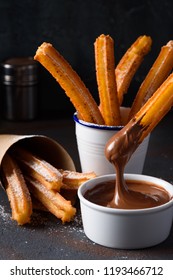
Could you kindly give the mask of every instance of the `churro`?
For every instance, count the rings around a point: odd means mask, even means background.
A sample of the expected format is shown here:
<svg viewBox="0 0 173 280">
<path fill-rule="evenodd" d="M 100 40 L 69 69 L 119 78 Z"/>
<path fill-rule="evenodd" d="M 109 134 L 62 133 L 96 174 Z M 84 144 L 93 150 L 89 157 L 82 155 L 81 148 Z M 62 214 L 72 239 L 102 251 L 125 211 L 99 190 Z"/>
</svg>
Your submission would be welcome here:
<svg viewBox="0 0 173 280">
<path fill-rule="evenodd" d="M 111 126 L 121 125 L 121 120 L 119 104 L 115 76 L 115 72 L 114 49 L 114 42 L 112 38 L 108 35 L 101 34 L 96 40 L 94 44 L 95 50 L 96 73 L 98 87 L 100 102 L 100 110 L 104 119 L 106 125 Z"/>
<path fill-rule="evenodd" d="M 119 199 L 119 194 L 126 193 L 130 199 L 127 189 L 125 185 L 124 175 L 124 168 L 134 152 L 147 135 L 148 135 L 167 113 L 173 105 L 173 74 L 170 75 L 161 86 L 143 106 L 137 114 L 120 130 L 114 135 L 110 138 L 106 144 L 105 151 L 106 158 L 112 163 L 114 164 L 116 171 L 116 182 L 115 195 L 114 199 L 118 201 Z"/>
<path fill-rule="evenodd" d="M 139 123 L 139 124 L 142 128 L 142 134 L 139 140 L 140 144 L 143 140 L 154 128 L 161 120 L 167 113 L 171 108 L 173 105 L 173 73 L 168 76 L 168 77 L 157 90 L 152 96 L 143 106 L 139 111 L 134 117 L 135 122 Z"/>
<path fill-rule="evenodd" d="M 133 77 L 141 64 L 143 60 L 145 55 L 147 55 L 151 48 L 152 42 L 151 37 L 145 35 L 143 36 L 139 36 L 137 39 L 126 52 L 121 59 L 117 66 L 116 65 L 115 74 L 116 78 L 118 95 L 119 103 L 121 105 L 123 101 L 123 97 L 127 92 Z"/>
<path fill-rule="evenodd" d="M 10 202 L 10 204 L 12 211 L 12 219 L 17 221 L 18 224 L 21 225 L 25 224 L 29 222 L 30 222 L 30 217 L 32 213 L 32 204 L 30 196 L 30 194 L 27 187 L 23 176 L 19 167 L 15 161 L 16 160 L 12 159 L 6 152 L 6 154 L 3 159 L 2 164 L 2 176 L 3 184 L 6 190 L 7 195 Z"/>
<path fill-rule="evenodd" d="M 72 171 L 66 170 L 62 170 L 61 168 L 60 172 L 62 173 L 63 179 L 63 183 L 61 188 L 60 193 L 65 198 L 71 201 L 73 206 L 75 204 L 77 196 L 77 192 L 81 184 L 97 176 L 96 175 L 94 172 L 83 173 Z"/>
<path fill-rule="evenodd" d="M 95 177 L 97 177 L 96 176 L 95 172 L 91 172 L 83 173 L 73 171 L 65 170 L 61 170 L 63 169 L 59 170 L 61 173 L 63 178 L 62 180 L 63 184 L 67 185 L 69 188 L 73 188 L 77 189 L 81 184 Z M 62 187 L 63 189 L 63 186 Z"/>
<path fill-rule="evenodd" d="M 25 176 L 28 187 L 31 192 L 53 215 L 62 220 L 63 223 L 68 222 L 72 220 L 76 212 L 76 210 L 71 204 L 71 202 L 66 200 L 60 193 L 56 192 L 53 190 L 49 190 L 40 182 L 33 178 L 26 176 Z"/>
<path fill-rule="evenodd" d="M 38 49 L 34 57 L 34 59 L 40 62 L 51 74 L 57 81 L 64 90 L 66 94 L 69 98 L 79 114 L 81 119 L 87 122 L 100 124 L 104 124 L 104 121 L 97 105 L 94 99 L 78 75 L 72 68 L 70 65 L 60 54 L 50 43 L 43 43 Z"/>
<path fill-rule="evenodd" d="M 21 147 L 17 146 L 15 146 L 11 152 L 11 153 L 16 159 L 21 168 L 26 174 L 31 176 L 35 178 L 43 184 L 49 189 L 53 189 L 57 191 L 59 191 L 62 184 L 62 176 L 60 172 L 56 168 L 46 161 L 35 155 L 29 151 Z"/>
<path fill-rule="evenodd" d="M 173 67 L 173 41 L 169 41 L 166 45 L 162 47 L 160 52 L 158 56 L 143 82 L 140 87 L 133 103 L 129 114 L 129 120 L 136 114 L 145 103 L 159 87 L 169 75 Z"/>
</svg>

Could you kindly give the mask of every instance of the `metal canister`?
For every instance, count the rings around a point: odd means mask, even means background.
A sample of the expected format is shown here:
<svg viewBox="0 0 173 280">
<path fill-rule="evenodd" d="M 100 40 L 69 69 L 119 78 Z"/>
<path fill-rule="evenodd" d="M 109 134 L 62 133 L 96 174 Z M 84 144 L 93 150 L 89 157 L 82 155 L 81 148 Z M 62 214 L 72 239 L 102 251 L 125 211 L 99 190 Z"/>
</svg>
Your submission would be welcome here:
<svg viewBox="0 0 173 280">
<path fill-rule="evenodd" d="M 38 76 L 38 63 L 31 57 L 16 57 L 14 58 L 10 58 L 6 60 L 0 65 L 1 87 L 1 104 L 2 109 L 3 117 L 8 120 L 30 120 L 34 119 L 37 115 Z"/>
</svg>

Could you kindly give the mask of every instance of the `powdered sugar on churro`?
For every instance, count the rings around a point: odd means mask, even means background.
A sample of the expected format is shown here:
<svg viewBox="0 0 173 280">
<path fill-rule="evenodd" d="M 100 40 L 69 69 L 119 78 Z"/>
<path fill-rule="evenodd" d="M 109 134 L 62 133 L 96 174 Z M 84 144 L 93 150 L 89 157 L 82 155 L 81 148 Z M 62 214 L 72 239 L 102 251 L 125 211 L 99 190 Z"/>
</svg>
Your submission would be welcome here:
<svg viewBox="0 0 173 280">
<path fill-rule="evenodd" d="M 30 175 L 35 177 L 40 180 L 46 184 L 48 189 L 55 189 L 59 191 L 60 188 L 62 184 L 62 176 L 60 172 L 52 165 L 43 159 L 41 159 L 37 156 L 26 150 L 20 147 L 15 147 L 12 152 L 13 156 L 15 157 L 19 164 L 22 170 L 23 170 Z"/>
<path fill-rule="evenodd" d="M 38 164 L 38 162 L 34 162 L 34 160 L 32 163 L 33 167 L 40 175 L 44 176 L 46 180 L 50 182 L 54 180 L 55 177 L 58 181 L 59 181 L 61 177 L 62 177 L 60 172 L 55 168 L 47 162 L 43 160 Z M 48 170 L 52 170 L 52 172 L 50 175 L 50 171 Z M 49 172 L 46 172 L 47 171 Z"/>
</svg>

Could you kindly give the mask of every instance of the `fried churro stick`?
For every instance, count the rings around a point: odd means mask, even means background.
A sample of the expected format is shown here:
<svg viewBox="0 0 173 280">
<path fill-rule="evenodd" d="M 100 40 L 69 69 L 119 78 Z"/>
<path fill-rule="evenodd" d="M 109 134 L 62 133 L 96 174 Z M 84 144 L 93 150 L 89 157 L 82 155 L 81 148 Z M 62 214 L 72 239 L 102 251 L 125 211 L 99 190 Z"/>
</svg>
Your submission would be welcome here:
<svg viewBox="0 0 173 280">
<path fill-rule="evenodd" d="M 82 173 L 73 171 L 65 170 L 61 170 L 63 169 L 59 170 L 61 172 L 63 179 L 63 184 L 67 185 L 69 189 L 70 188 L 78 189 L 81 184 L 91 179 L 96 177 L 96 175 L 94 172 Z M 65 188 L 67 188 L 66 186 Z M 63 186 L 62 187 L 63 189 Z"/>
<path fill-rule="evenodd" d="M 173 105 L 173 74 L 170 75 L 161 86 L 145 104 L 137 114 L 120 130 L 114 135 L 110 138 L 106 144 L 105 150 L 105 154 L 108 160 L 115 165 L 119 182 L 123 187 L 123 174 L 126 163 L 128 162 L 134 152 L 147 135 L 151 132 L 154 128 L 166 114 L 170 109 Z"/>
<path fill-rule="evenodd" d="M 47 209 L 58 218 L 60 218 L 61 219 L 63 223 L 68 222 L 72 220 L 76 212 L 76 210 L 71 204 L 71 202 L 62 197 L 60 193 L 56 192 L 53 190 L 49 190 L 41 183 L 34 178 L 29 177 L 25 176 L 28 187 L 31 192 Z"/>
<path fill-rule="evenodd" d="M 152 96 L 143 106 L 140 110 L 134 117 L 135 122 L 139 123 L 139 124 L 142 128 L 143 131 L 139 142 L 142 142 L 143 140 L 153 129 L 160 121 L 166 114 L 171 108 L 173 105 L 173 74 L 170 74 L 168 77 Z"/>
<path fill-rule="evenodd" d="M 139 36 L 137 39 L 126 52 L 116 67 L 115 72 L 117 87 L 119 103 L 121 105 L 123 101 L 123 97 L 125 93 L 126 94 L 129 87 L 132 79 L 134 75 L 143 61 L 145 55 L 147 55 L 151 48 L 152 41 L 150 37 L 145 35 L 143 36 Z"/>
<path fill-rule="evenodd" d="M 129 119 L 131 119 L 140 109 L 145 103 L 159 87 L 169 75 L 173 67 L 173 41 L 169 41 L 166 45 L 162 47 L 160 52 L 158 56 L 150 70 L 145 79 L 141 85 L 138 91 L 135 99 L 132 105 L 129 115 Z"/>
<path fill-rule="evenodd" d="M 104 119 L 106 125 L 112 126 L 117 125 L 121 125 L 121 121 L 119 104 L 115 77 L 115 73 L 114 50 L 114 42 L 112 38 L 108 35 L 101 34 L 96 40 L 94 44 L 95 51 L 96 73 L 98 87 L 100 102 L 100 110 Z"/>
<path fill-rule="evenodd" d="M 34 59 L 40 62 L 51 74 L 57 81 L 64 90 L 76 109 L 79 113 L 81 119 L 90 123 L 105 124 L 103 119 L 96 103 L 89 91 L 84 84 L 76 72 L 72 68 L 70 65 L 60 54 L 50 43 L 43 43 L 38 49 L 34 57 Z"/>
<path fill-rule="evenodd" d="M 31 176 L 35 178 L 43 184 L 49 189 L 53 189 L 59 191 L 62 185 L 62 176 L 60 172 L 56 168 L 46 161 L 33 154 L 27 150 L 21 147 L 17 146 L 15 146 L 11 152 L 13 155 L 17 160 L 21 168 L 26 174 Z"/>
<path fill-rule="evenodd" d="M 12 219 L 17 221 L 18 224 L 21 225 L 25 224 L 29 222 L 30 222 L 30 217 L 32 213 L 32 204 L 30 196 L 30 194 L 27 187 L 23 176 L 17 164 L 14 159 L 13 159 L 7 154 L 6 154 L 3 159 L 2 164 L 2 175 L 4 186 L 5 187 L 12 211 Z"/>
<path fill-rule="evenodd" d="M 62 195 L 64 197 L 72 202 L 72 205 L 74 205 L 76 201 L 77 196 L 77 192 L 79 188 L 80 185 L 86 181 L 96 177 L 96 174 L 93 172 L 86 173 L 74 172 L 76 171 L 62 170 L 63 169 L 59 170 L 62 174 L 63 178 L 63 183 L 60 192 Z"/>
</svg>

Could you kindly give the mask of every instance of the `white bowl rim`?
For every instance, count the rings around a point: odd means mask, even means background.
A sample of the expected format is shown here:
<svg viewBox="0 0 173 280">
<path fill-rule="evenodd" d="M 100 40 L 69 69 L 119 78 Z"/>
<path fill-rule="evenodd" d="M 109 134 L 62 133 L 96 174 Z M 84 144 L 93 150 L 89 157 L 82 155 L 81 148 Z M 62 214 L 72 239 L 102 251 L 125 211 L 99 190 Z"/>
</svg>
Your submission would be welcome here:
<svg viewBox="0 0 173 280">
<path fill-rule="evenodd" d="M 157 185 L 161 184 L 161 188 L 162 187 L 167 190 L 170 195 L 170 200 L 166 203 L 159 206 L 149 208 L 141 209 L 121 209 L 111 208 L 103 206 L 101 206 L 91 202 L 84 198 L 83 193 L 83 189 L 88 190 L 90 187 L 87 188 L 86 185 L 87 185 L 92 182 L 92 183 L 101 180 L 102 182 L 106 179 L 107 180 L 111 180 L 116 178 L 116 174 L 109 174 L 96 177 L 82 184 L 81 185 L 78 190 L 78 196 L 80 201 L 84 204 L 91 208 L 96 210 L 99 211 L 112 214 L 122 214 L 126 215 L 128 214 L 135 215 L 148 214 L 156 212 L 162 211 L 170 207 L 173 207 L 173 185 L 165 180 L 163 179 L 152 176 L 140 174 L 131 174 L 125 173 L 127 174 L 124 174 L 125 179 L 133 180 L 138 181 L 147 181 L 149 182 L 155 180 L 155 184 Z M 167 185 L 165 186 L 162 185 Z"/>
</svg>

